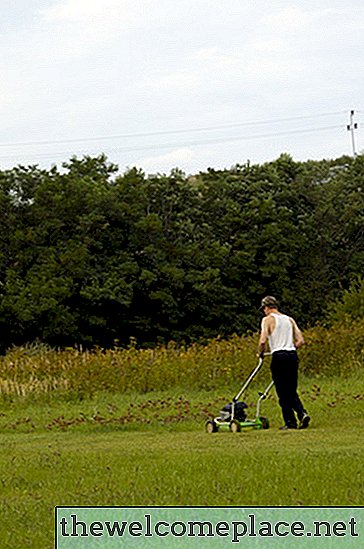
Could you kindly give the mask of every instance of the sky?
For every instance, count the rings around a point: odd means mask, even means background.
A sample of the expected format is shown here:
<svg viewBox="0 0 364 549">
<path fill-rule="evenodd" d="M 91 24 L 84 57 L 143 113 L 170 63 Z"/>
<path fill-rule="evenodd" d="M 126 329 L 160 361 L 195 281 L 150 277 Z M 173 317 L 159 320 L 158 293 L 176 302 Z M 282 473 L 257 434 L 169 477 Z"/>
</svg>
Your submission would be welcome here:
<svg viewBox="0 0 364 549">
<path fill-rule="evenodd" d="M 174 167 L 192 175 L 208 168 L 221 169 L 248 162 L 259 163 L 273 160 L 283 153 L 288 153 L 296 160 L 332 158 L 364 151 L 364 3 L 359 0 L 117 0 L 0 0 L 0 170 L 19 165 L 59 166 L 73 156 L 104 154 L 123 171 L 135 166 L 147 173 L 169 173 Z M 358 127 L 352 134 L 347 128 L 352 110 Z"/>
</svg>

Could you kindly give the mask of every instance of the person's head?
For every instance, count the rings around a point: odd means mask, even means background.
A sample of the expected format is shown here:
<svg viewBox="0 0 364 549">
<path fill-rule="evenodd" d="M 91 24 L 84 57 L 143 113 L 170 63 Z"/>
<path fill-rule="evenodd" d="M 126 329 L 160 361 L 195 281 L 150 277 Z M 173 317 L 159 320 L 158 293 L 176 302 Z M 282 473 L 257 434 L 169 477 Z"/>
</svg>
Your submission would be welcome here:
<svg viewBox="0 0 364 549">
<path fill-rule="evenodd" d="M 267 315 L 274 311 L 278 309 L 278 302 L 275 297 L 271 296 L 267 296 L 262 299 L 260 308 L 262 309 L 265 315 Z"/>
</svg>

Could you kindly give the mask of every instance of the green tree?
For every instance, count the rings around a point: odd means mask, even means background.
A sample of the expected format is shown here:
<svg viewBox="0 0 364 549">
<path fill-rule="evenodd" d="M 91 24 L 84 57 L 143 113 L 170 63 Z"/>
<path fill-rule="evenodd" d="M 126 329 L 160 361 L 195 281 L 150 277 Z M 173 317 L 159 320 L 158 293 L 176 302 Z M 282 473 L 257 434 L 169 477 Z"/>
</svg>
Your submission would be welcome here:
<svg viewBox="0 0 364 549">
<path fill-rule="evenodd" d="M 113 345 L 115 340 L 126 345 L 132 336 L 145 346 L 170 339 L 190 341 L 258 329 L 258 307 L 263 294 L 273 294 L 306 325 L 324 318 L 327 305 L 345 295 L 353 278 L 362 273 L 364 250 L 363 157 L 318 161 L 296 162 L 286 153 L 273 161 L 258 165 L 248 163 L 224 170 L 210 169 L 191 178 L 176 168 L 168 175 L 147 176 L 135 167 L 120 175 L 104 155 L 72 159 L 61 169 L 42 170 L 36 166 L 20 167 L 0 173 L 0 320 L 3 345 L 38 339 L 57 345 Z"/>
</svg>

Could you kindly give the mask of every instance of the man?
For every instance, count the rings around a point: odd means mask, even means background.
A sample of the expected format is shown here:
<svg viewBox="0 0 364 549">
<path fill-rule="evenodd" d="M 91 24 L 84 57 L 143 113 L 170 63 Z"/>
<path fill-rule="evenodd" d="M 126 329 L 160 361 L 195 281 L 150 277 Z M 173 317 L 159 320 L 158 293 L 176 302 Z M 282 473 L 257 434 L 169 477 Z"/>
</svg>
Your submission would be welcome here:
<svg viewBox="0 0 364 549">
<path fill-rule="evenodd" d="M 259 356 L 263 356 L 268 341 L 272 356 L 271 367 L 272 376 L 281 408 L 285 425 L 280 429 L 284 430 L 297 428 L 297 418 L 299 422 L 299 429 L 304 429 L 308 427 L 310 419 L 297 393 L 298 377 L 298 358 L 296 350 L 304 344 L 304 340 L 301 332 L 293 318 L 283 314 L 278 310 L 278 301 L 272 296 L 266 296 L 260 304 L 265 316 L 262 320 L 258 351 Z"/>
</svg>

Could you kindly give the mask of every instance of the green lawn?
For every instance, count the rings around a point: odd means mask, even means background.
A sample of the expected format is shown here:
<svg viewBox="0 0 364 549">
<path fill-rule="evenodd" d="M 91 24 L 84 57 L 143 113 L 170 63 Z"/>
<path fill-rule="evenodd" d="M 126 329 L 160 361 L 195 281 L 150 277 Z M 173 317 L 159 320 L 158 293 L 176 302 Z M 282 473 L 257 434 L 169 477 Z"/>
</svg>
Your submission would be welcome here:
<svg viewBox="0 0 364 549">
<path fill-rule="evenodd" d="M 223 391 L 204 393 L 182 392 L 119 396 L 102 394 L 89 401 L 68 401 L 59 397 L 4 401 L 0 421 L 1 520 L 0 525 L 0 547 L 50 549 L 53 545 L 54 509 L 56 505 L 93 505 L 150 506 L 173 505 L 230 506 L 295 506 L 362 505 L 364 500 L 364 397 L 360 380 L 303 380 L 301 394 L 313 419 L 309 430 L 282 432 L 277 429 L 281 424 L 279 410 L 274 393 L 264 404 L 263 413 L 271 420 L 271 428 L 263 431 L 248 431 L 236 434 L 226 432 L 209 435 L 204 432 L 204 419 L 207 412 L 216 413 L 222 403 L 228 402 L 230 393 Z M 254 393 L 248 400 L 250 413 L 254 414 Z"/>
</svg>

